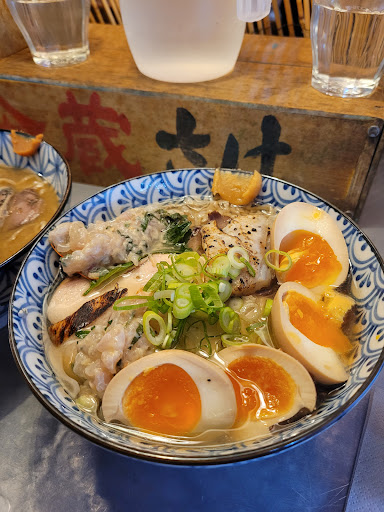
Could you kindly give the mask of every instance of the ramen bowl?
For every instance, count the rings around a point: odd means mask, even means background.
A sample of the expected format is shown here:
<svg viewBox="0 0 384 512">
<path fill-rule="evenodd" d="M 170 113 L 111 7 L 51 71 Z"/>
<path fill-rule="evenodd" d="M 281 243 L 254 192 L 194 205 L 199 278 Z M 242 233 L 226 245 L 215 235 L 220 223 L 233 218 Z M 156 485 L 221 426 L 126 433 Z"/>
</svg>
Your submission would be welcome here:
<svg viewBox="0 0 384 512">
<path fill-rule="evenodd" d="M 223 464 L 270 456 L 308 440 L 334 423 L 361 399 L 371 385 L 379 371 L 384 359 L 384 285 L 383 262 L 372 244 L 353 222 L 332 206 L 318 197 L 300 188 L 271 177 L 263 177 L 262 189 L 257 199 L 258 203 L 272 204 L 278 209 L 294 201 L 310 203 L 328 212 L 336 222 L 344 236 L 348 247 L 353 279 L 351 291 L 358 307 L 356 330 L 358 353 L 349 366 L 349 381 L 326 395 L 314 412 L 274 432 L 272 436 L 257 440 L 233 442 L 222 444 L 200 445 L 172 439 L 168 442 L 151 435 L 136 431 L 126 431 L 117 425 L 104 423 L 96 417 L 79 409 L 57 379 L 48 362 L 43 347 L 43 330 L 44 322 L 43 309 L 44 299 L 59 271 L 59 259 L 48 242 L 48 232 L 44 233 L 35 244 L 22 265 L 15 284 L 11 300 L 10 329 L 10 343 L 17 364 L 35 395 L 50 412 L 67 426 L 91 441 L 125 455 L 163 463 L 193 465 Z M 57 222 L 80 220 L 86 224 L 100 220 L 104 221 L 115 217 L 129 208 L 170 199 L 176 200 L 186 195 L 204 197 L 210 195 L 214 169 L 187 169 L 163 172 L 134 178 L 108 188 L 86 200 L 66 213 Z"/>
<path fill-rule="evenodd" d="M 71 174 L 68 164 L 62 155 L 51 145 L 43 141 L 35 154 L 31 156 L 20 156 L 13 151 L 10 131 L 4 130 L 0 130 L 0 166 L 12 167 L 19 169 L 28 169 L 41 176 L 51 184 L 58 197 L 58 206 L 51 218 L 42 230 L 38 233 L 22 247 L 0 264 L 0 328 L 7 324 L 8 304 L 13 285 L 17 274 L 28 249 L 38 239 L 41 234 L 58 216 L 62 212 L 69 197 L 71 186 Z M 27 137 L 28 135 L 22 134 Z"/>
</svg>

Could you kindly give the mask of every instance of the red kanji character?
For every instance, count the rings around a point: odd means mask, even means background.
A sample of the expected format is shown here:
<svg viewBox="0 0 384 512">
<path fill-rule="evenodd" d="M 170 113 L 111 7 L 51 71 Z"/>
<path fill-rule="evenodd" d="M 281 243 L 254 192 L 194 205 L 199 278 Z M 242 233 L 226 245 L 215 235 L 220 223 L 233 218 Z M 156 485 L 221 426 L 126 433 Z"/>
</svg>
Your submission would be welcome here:
<svg viewBox="0 0 384 512">
<path fill-rule="evenodd" d="M 33 135 L 44 132 L 45 130 L 46 123 L 42 122 L 35 121 L 14 108 L 2 97 L 0 95 L 0 129 L 5 129 L 7 130 L 14 129 Z"/>
<path fill-rule="evenodd" d="M 140 174 L 141 168 L 140 163 L 131 164 L 125 160 L 122 154 L 125 147 L 121 145 L 115 145 L 111 139 L 119 136 L 119 130 L 130 136 L 131 126 L 125 115 L 119 114 L 111 108 L 102 106 L 99 95 L 95 92 L 90 95 L 89 105 L 79 104 L 71 91 L 67 91 L 67 102 L 60 104 L 58 111 L 61 118 L 72 117 L 73 121 L 63 124 L 63 131 L 68 143 L 67 158 L 74 159 L 76 148 L 79 153 L 79 159 L 81 168 L 86 175 L 103 171 L 105 167 L 110 168 L 114 165 L 126 179 Z M 100 143 L 107 153 L 103 166 L 99 165 L 101 156 Z M 117 124 L 118 128 L 106 124 L 104 122 Z"/>
</svg>

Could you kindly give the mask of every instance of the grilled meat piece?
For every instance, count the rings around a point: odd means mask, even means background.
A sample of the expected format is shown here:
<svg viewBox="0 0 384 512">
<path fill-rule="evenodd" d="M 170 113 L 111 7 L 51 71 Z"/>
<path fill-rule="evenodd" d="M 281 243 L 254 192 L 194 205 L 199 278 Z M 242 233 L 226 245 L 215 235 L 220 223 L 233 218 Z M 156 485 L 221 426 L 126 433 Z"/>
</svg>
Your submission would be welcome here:
<svg viewBox="0 0 384 512">
<path fill-rule="evenodd" d="M 110 307 L 112 306 L 114 302 L 126 294 L 127 289 L 118 290 L 118 288 L 115 288 L 94 299 L 92 299 L 81 306 L 76 312 L 62 320 L 50 326 L 48 332 L 51 340 L 55 345 L 59 345 L 79 330 L 90 324 Z"/>
<path fill-rule="evenodd" d="M 270 233 L 269 218 L 263 214 L 253 213 L 255 214 L 244 215 L 230 219 L 222 229 L 219 229 L 215 220 L 209 222 L 201 228 L 202 240 L 202 245 L 205 253 L 209 260 L 218 254 L 226 254 L 231 247 L 241 246 L 248 252 L 250 264 L 254 268 L 256 275 L 252 278 L 247 269 L 243 269 L 239 275 L 232 283 L 232 295 L 249 295 L 270 285 L 273 277 L 273 273 L 269 267 L 265 264 L 264 257 L 265 252 L 269 250 L 270 246 L 269 235 Z"/>
<path fill-rule="evenodd" d="M 8 209 L 8 214 L 4 222 L 5 229 L 10 230 L 19 227 L 36 219 L 40 213 L 43 205 L 43 201 L 33 189 L 25 189 L 13 195 L 9 202 Z"/>
</svg>

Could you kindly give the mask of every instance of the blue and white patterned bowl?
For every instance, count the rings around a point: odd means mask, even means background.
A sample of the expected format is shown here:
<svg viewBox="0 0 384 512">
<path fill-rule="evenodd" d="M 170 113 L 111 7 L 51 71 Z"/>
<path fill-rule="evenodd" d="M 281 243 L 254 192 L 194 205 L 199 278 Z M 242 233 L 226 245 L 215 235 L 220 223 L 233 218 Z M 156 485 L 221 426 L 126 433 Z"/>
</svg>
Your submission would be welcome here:
<svg viewBox="0 0 384 512">
<path fill-rule="evenodd" d="M 37 242 L 23 264 L 14 287 L 10 320 L 11 345 L 15 359 L 35 395 L 60 421 L 92 441 L 121 453 L 154 461 L 182 464 L 214 464 L 239 461 L 273 454 L 308 439 L 332 424 L 350 409 L 365 393 L 374 380 L 384 360 L 384 285 L 383 262 L 374 247 L 356 225 L 339 211 L 316 196 L 297 187 L 270 177 L 263 177 L 263 187 L 258 199 L 261 203 L 269 203 L 281 207 L 293 201 L 301 201 L 313 204 L 327 211 L 336 221 L 343 233 L 347 243 L 354 277 L 352 292 L 359 307 L 358 324 L 359 355 L 351 366 L 349 379 L 345 386 L 331 394 L 311 416 L 298 421 L 272 437 L 261 441 L 240 442 L 220 447 L 188 447 L 181 444 L 166 444 L 150 440 L 144 434 L 128 435 L 111 426 L 102 423 L 92 416 L 79 410 L 57 380 L 47 362 L 42 344 L 42 310 L 44 298 L 58 271 L 59 265 L 57 256 L 50 247 L 46 232 Z M 171 171 L 138 177 L 108 188 L 80 204 L 61 217 L 59 222 L 79 220 L 86 223 L 110 219 L 118 215 L 128 208 L 186 195 L 205 196 L 210 194 L 213 173 L 213 169 Z"/>
<path fill-rule="evenodd" d="M 47 225 L 44 229 L 55 220 L 62 211 L 69 197 L 71 186 L 71 175 L 69 167 L 66 161 L 55 148 L 46 142 L 42 142 L 38 150 L 34 155 L 27 157 L 23 157 L 14 153 L 11 140 L 10 131 L 4 130 L 0 130 L 0 166 L 6 166 L 29 169 L 41 175 L 51 183 L 57 194 L 59 199 L 59 206 Z M 0 264 L 0 329 L 6 325 L 8 313 L 8 305 L 10 296 L 15 279 L 27 250 L 40 236 L 40 231 L 31 241 L 5 261 Z"/>
</svg>

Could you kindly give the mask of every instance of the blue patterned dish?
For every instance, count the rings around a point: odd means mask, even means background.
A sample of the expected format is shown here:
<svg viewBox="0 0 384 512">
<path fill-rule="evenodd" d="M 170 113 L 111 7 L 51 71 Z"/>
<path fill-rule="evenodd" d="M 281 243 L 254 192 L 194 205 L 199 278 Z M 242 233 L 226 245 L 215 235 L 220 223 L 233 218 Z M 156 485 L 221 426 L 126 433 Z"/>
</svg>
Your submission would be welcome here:
<svg viewBox="0 0 384 512">
<path fill-rule="evenodd" d="M 342 416 L 364 395 L 376 376 L 384 360 L 384 264 L 374 247 L 356 225 L 339 211 L 316 196 L 300 188 L 270 177 L 264 177 L 262 191 L 257 199 L 264 203 L 270 203 L 280 208 L 293 201 L 305 201 L 324 209 L 335 219 L 346 239 L 353 271 L 354 284 L 351 290 L 359 307 L 358 325 L 359 354 L 350 369 L 350 377 L 345 386 L 329 395 L 317 410 L 308 417 L 292 424 L 270 438 L 259 441 L 239 442 L 223 446 L 186 446 L 182 444 L 166 444 L 149 439 L 143 434 L 127 434 L 110 425 L 106 425 L 92 416 L 79 410 L 56 379 L 46 360 L 42 343 L 42 308 L 44 298 L 58 271 L 58 258 L 49 245 L 46 232 L 36 243 L 22 266 L 14 287 L 10 320 L 11 345 L 15 359 L 36 396 L 63 423 L 92 441 L 121 453 L 155 461 L 182 464 L 213 464 L 238 461 L 269 455 L 278 452 L 310 438 L 330 425 Z M 85 201 L 62 216 L 59 222 L 80 220 L 86 223 L 109 219 L 118 215 L 127 208 L 186 195 L 209 196 L 213 174 L 213 169 L 171 171 L 138 177 L 108 188 Z"/>
<path fill-rule="evenodd" d="M 71 176 L 69 166 L 65 160 L 54 147 L 43 141 L 38 150 L 33 156 L 25 157 L 20 156 L 13 152 L 10 131 L 4 130 L 0 130 L 0 166 L 6 166 L 29 169 L 41 175 L 51 183 L 57 194 L 59 199 L 59 207 L 48 224 L 52 223 L 62 211 L 68 199 L 71 186 Z M 9 300 L 13 285 L 21 263 L 26 253 L 27 248 L 31 246 L 33 242 L 37 240 L 41 233 L 38 233 L 30 242 L 4 262 L 0 263 L 0 329 L 6 325 L 7 321 Z"/>
</svg>

